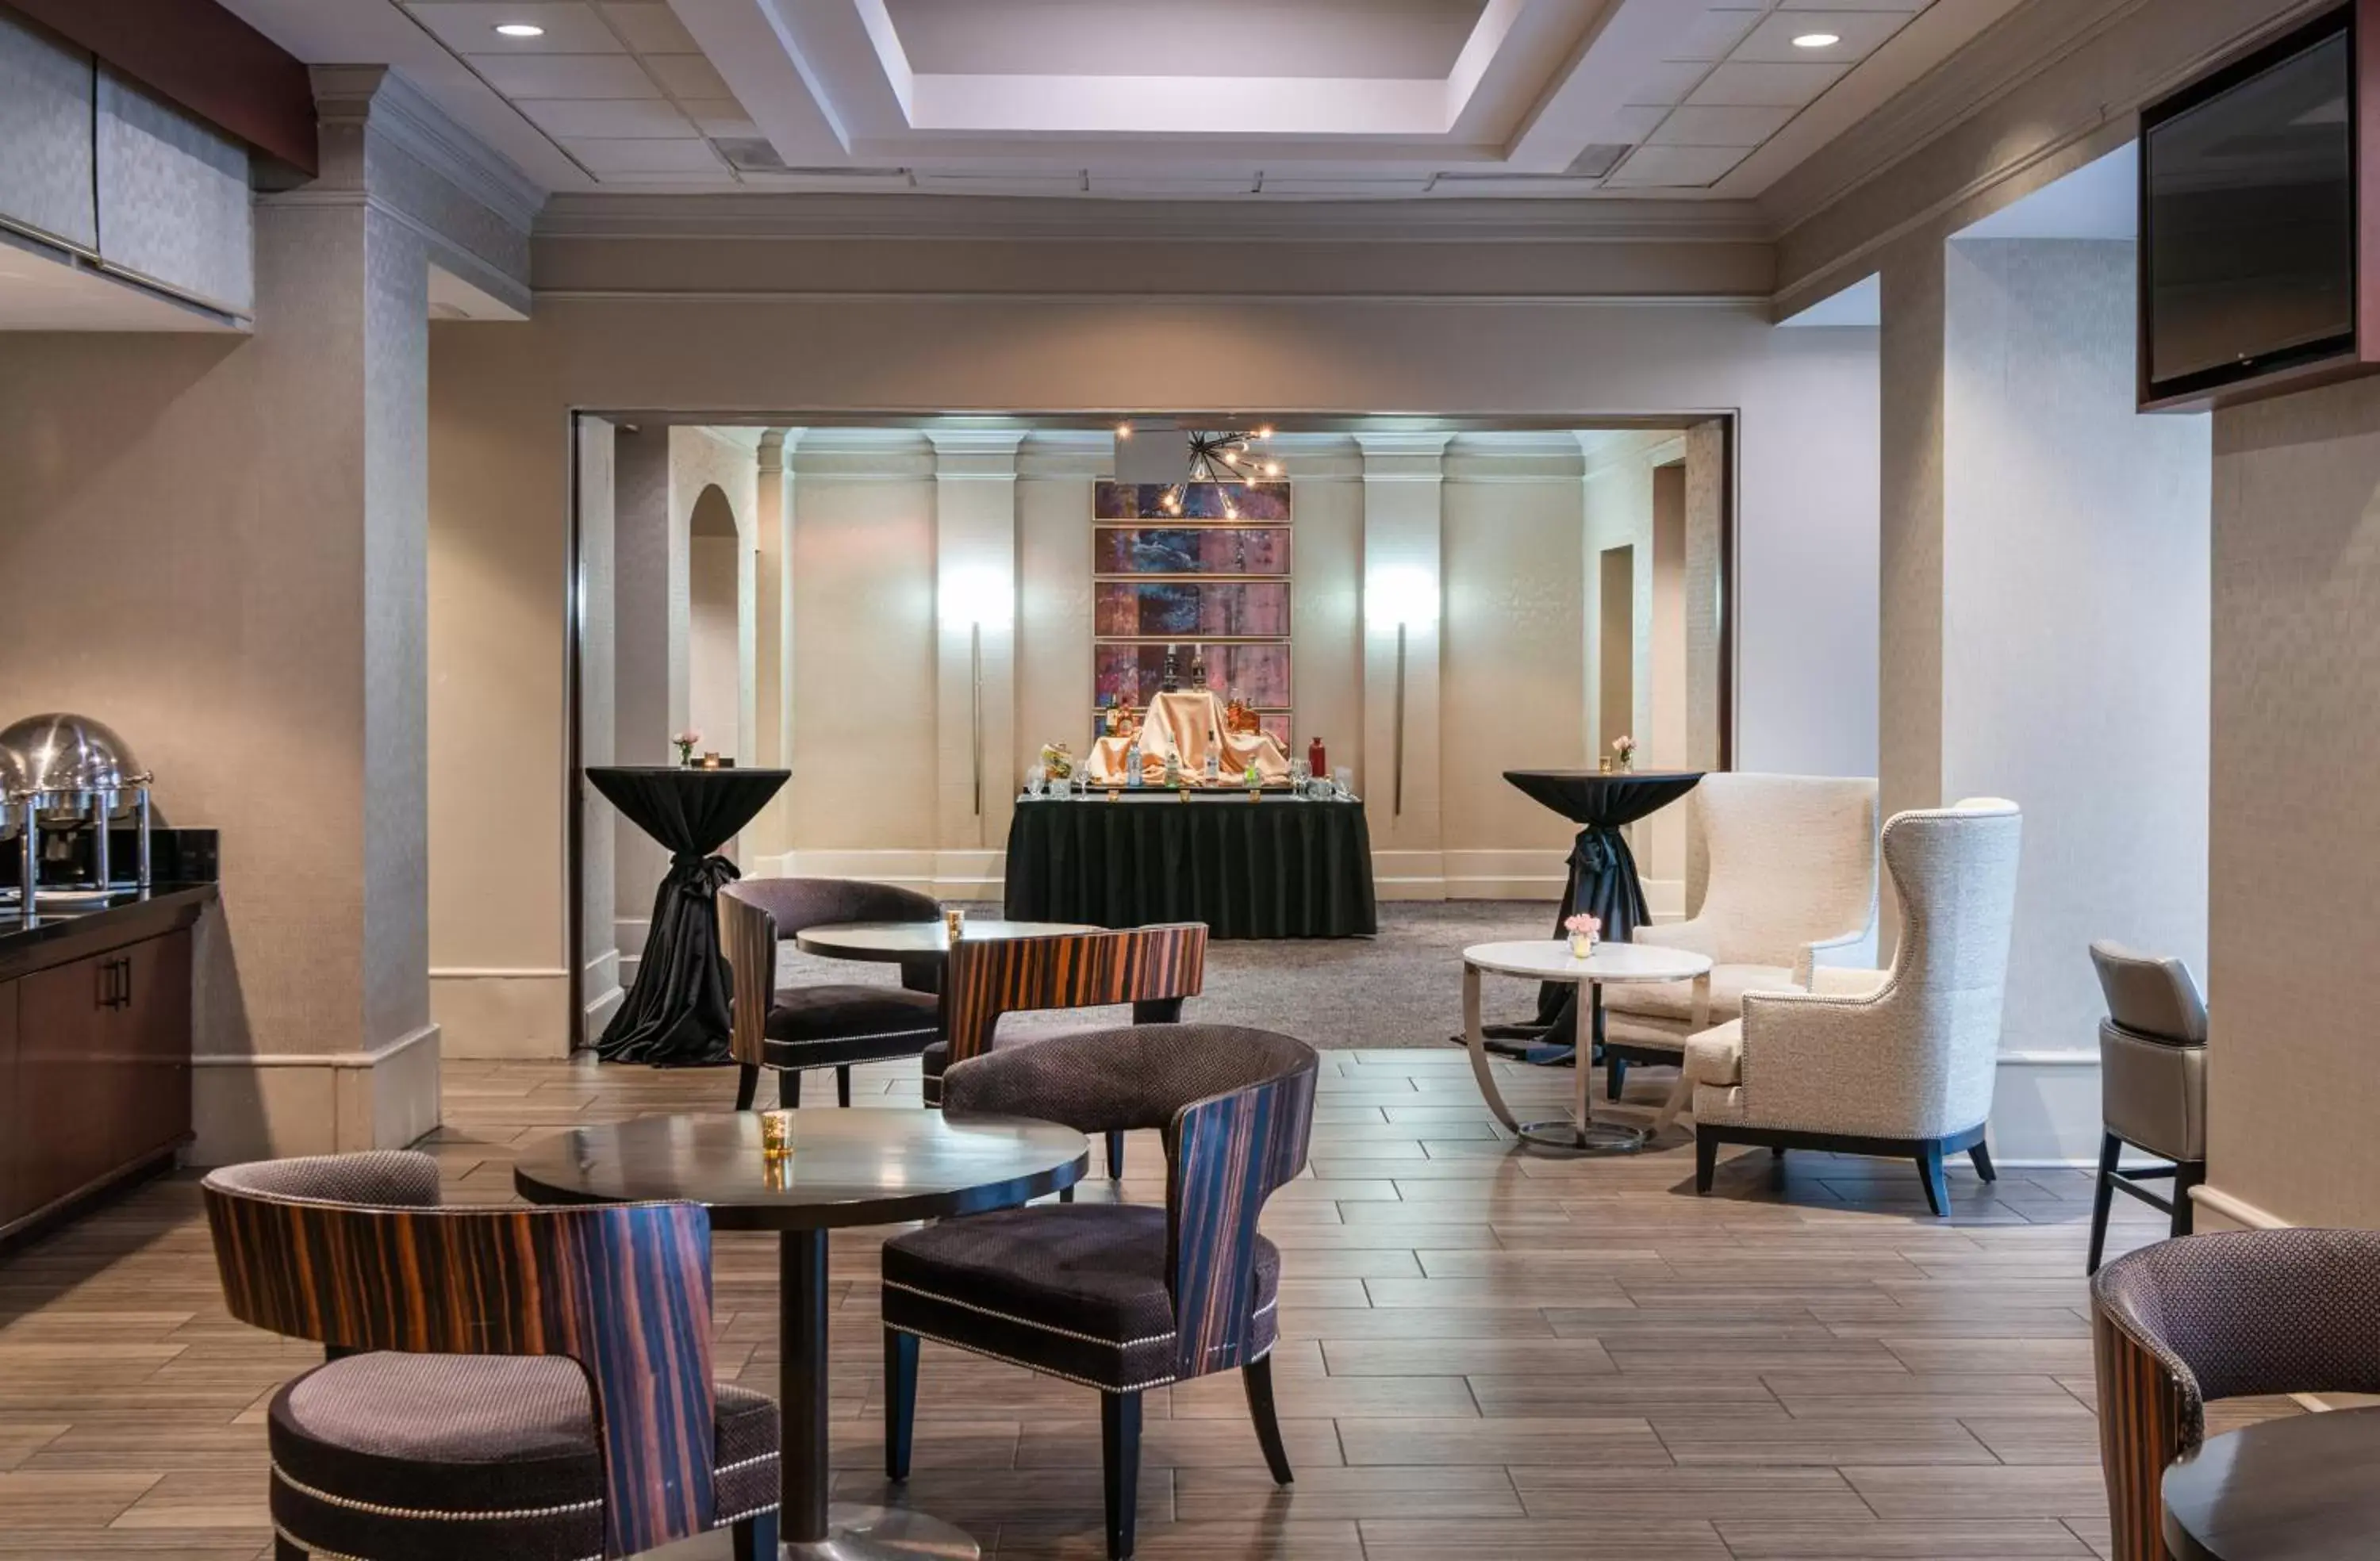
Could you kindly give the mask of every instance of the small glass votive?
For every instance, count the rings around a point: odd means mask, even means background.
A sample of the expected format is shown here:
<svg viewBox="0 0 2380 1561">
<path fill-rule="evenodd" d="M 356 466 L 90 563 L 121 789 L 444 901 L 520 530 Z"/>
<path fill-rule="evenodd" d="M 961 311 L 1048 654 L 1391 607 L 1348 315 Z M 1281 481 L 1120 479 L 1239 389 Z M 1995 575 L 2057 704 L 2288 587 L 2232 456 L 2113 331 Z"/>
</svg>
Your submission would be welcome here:
<svg viewBox="0 0 2380 1561">
<path fill-rule="evenodd" d="M 763 1160 L 782 1161 L 792 1154 L 791 1143 L 793 1114 L 788 1109 L 763 1110 L 759 1113 Z"/>
<path fill-rule="evenodd" d="M 956 906 L 948 906 L 943 909 L 942 917 L 947 941 L 954 943 L 962 939 L 965 925 L 965 913 L 963 908 Z"/>
</svg>

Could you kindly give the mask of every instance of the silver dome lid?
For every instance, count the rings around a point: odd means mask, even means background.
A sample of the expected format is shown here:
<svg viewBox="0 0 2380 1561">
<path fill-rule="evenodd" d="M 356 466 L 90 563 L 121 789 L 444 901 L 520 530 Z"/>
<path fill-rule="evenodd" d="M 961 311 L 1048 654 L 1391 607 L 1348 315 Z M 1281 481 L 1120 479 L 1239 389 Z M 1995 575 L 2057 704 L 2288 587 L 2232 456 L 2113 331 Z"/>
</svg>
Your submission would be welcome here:
<svg viewBox="0 0 2380 1561">
<path fill-rule="evenodd" d="M 148 785 L 152 778 L 117 733 L 102 722 L 81 716 L 55 712 L 25 718 L 0 731 L 0 794 L 14 800 L 35 794 L 121 790 Z"/>
</svg>

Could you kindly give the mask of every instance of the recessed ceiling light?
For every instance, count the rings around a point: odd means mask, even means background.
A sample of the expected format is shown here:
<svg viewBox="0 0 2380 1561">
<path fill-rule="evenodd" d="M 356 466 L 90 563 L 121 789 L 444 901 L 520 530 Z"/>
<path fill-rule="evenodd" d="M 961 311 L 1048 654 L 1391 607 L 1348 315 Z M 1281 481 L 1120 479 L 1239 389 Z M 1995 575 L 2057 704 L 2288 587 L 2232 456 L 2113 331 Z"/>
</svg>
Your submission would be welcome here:
<svg viewBox="0 0 2380 1561">
<path fill-rule="evenodd" d="M 1831 32 L 1816 31 L 1795 36 L 1791 40 L 1794 47 L 1810 50 L 1828 48 L 1841 42 L 1840 35 Z"/>
<path fill-rule="evenodd" d="M 522 22 L 497 23 L 492 30 L 504 37 L 517 39 L 530 39 L 543 36 L 545 30 L 540 25 Z"/>
</svg>

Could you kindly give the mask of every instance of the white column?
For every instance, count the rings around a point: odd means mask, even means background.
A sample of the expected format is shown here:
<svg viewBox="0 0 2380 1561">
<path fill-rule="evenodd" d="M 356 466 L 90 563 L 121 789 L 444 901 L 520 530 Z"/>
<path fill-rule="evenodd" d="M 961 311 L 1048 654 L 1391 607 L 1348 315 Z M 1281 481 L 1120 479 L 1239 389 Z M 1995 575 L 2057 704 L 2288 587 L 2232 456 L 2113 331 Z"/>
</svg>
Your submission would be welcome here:
<svg viewBox="0 0 2380 1561">
<path fill-rule="evenodd" d="M 932 430 L 936 478 L 937 767 L 935 892 L 948 898 L 996 897 L 1016 778 L 1008 760 L 1014 746 L 1016 578 L 1015 478 L 1021 429 Z"/>
<path fill-rule="evenodd" d="M 1390 899 L 1441 899 L 1445 896 L 1439 817 L 1439 658 L 1441 603 L 1442 466 L 1448 433 L 1361 434 L 1365 487 L 1364 558 L 1365 575 L 1364 744 L 1357 783 L 1366 802 L 1379 896 Z"/>
<path fill-rule="evenodd" d="M 795 508 L 792 456 L 804 430 L 771 430 L 759 445 L 755 628 L 757 633 L 753 761 L 763 768 L 793 768 L 795 639 L 793 573 Z M 792 850 L 792 803 L 798 778 L 790 780 L 742 834 L 747 853 L 742 865 L 747 876 L 781 876 L 786 872 L 785 859 Z"/>
</svg>

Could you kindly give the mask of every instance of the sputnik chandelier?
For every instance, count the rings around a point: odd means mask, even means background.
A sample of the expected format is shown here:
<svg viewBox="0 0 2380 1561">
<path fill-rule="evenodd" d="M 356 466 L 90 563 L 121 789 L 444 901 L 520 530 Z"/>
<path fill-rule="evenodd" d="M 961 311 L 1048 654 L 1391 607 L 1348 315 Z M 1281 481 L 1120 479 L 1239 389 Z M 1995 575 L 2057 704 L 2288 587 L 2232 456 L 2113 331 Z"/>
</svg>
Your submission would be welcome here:
<svg viewBox="0 0 2380 1561">
<path fill-rule="evenodd" d="M 1228 489 L 1281 478 L 1282 470 L 1280 461 L 1257 454 L 1255 447 L 1272 439 L 1274 430 L 1269 424 L 1256 429 L 1208 432 L 1190 430 L 1186 434 L 1189 456 L 1187 478 L 1166 488 L 1160 502 L 1168 514 L 1182 514 L 1186 488 L 1192 483 L 1204 482 L 1226 489 L 1223 501 L 1225 519 L 1239 519 L 1238 508 Z M 1118 424 L 1118 435 L 1130 438 L 1131 424 Z"/>
</svg>

